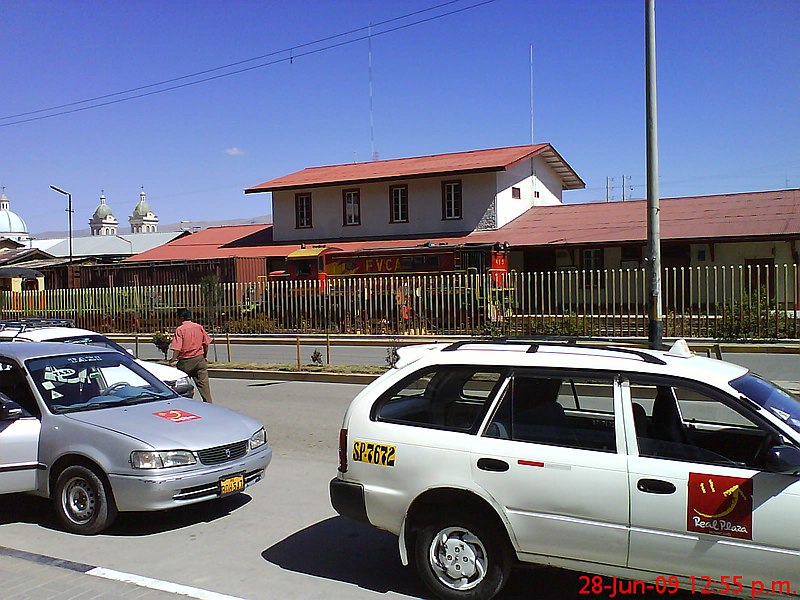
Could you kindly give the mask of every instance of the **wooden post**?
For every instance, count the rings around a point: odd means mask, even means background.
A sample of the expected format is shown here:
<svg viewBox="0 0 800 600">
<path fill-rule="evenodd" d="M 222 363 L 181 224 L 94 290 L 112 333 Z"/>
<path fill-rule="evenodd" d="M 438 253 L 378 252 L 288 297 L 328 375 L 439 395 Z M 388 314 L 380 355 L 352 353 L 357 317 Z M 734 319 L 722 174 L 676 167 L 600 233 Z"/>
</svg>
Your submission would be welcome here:
<svg viewBox="0 0 800 600">
<path fill-rule="evenodd" d="M 331 364 L 331 351 L 330 334 L 326 334 L 326 364 L 329 365 Z"/>
<path fill-rule="evenodd" d="M 231 361 L 231 350 L 230 333 L 226 332 L 226 336 L 227 358 L 227 362 L 230 363 Z"/>
<path fill-rule="evenodd" d="M 299 336 L 297 336 L 296 341 L 296 357 L 297 367 L 299 371 L 301 368 L 301 359 L 300 340 Z"/>
</svg>

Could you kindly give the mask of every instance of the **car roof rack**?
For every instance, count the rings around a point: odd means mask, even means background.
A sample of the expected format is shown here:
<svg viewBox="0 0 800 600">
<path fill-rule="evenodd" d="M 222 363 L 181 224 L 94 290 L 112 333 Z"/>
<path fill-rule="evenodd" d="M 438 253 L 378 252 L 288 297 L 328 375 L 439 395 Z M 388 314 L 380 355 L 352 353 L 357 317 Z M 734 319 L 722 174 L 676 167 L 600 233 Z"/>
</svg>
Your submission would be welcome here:
<svg viewBox="0 0 800 600">
<path fill-rule="evenodd" d="M 442 352 L 455 351 L 466 345 L 478 345 L 482 344 L 491 345 L 530 345 L 526 353 L 535 353 L 542 346 L 564 347 L 585 349 L 604 350 L 637 356 L 645 362 L 652 364 L 667 365 L 665 361 L 645 351 L 634 348 L 614 346 L 601 346 L 577 343 L 577 338 L 550 338 L 545 340 L 521 338 L 481 338 L 457 341 L 442 349 Z M 612 341 L 610 340 L 597 340 L 601 341 Z"/>
<path fill-rule="evenodd" d="M 68 319 L 44 318 L 32 318 L 24 318 L 9 320 L 0 320 L 0 331 L 11 329 L 18 330 L 18 333 L 33 329 L 40 329 L 52 327 L 64 327 L 75 328 L 75 321 Z"/>
</svg>

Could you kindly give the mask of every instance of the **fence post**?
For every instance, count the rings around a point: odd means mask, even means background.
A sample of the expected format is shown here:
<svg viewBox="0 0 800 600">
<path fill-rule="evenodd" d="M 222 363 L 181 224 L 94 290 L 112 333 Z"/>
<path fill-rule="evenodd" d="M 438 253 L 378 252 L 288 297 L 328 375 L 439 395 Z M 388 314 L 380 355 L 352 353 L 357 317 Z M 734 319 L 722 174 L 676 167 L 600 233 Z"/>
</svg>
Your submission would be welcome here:
<svg viewBox="0 0 800 600">
<path fill-rule="evenodd" d="M 331 348 L 330 335 L 328 332 L 326 335 L 326 364 L 329 365 L 331 364 Z"/>
</svg>

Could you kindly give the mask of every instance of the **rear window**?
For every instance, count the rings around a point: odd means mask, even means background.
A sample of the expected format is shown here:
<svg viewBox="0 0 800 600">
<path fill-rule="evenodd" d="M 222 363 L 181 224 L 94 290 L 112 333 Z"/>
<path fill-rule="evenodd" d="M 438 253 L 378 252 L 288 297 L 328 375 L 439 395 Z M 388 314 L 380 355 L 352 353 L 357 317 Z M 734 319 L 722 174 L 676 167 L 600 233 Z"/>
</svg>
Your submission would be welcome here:
<svg viewBox="0 0 800 600">
<path fill-rule="evenodd" d="M 482 367 L 438 366 L 416 373 L 391 389 L 378 400 L 373 411 L 373 419 L 395 423 L 474 433 L 495 396 L 503 378 L 502 371 Z"/>
</svg>

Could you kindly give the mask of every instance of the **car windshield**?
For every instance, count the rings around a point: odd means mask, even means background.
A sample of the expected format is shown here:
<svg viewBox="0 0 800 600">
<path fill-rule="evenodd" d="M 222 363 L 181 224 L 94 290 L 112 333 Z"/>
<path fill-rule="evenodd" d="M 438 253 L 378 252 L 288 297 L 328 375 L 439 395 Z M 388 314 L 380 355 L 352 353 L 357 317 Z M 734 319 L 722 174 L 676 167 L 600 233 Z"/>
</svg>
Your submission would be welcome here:
<svg viewBox="0 0 800 600">
<path fill-rule="evenodd" d="M 800 432 L 800 400 L 796 398 L 789 392 L 771 382 L 753 374 L 749 373 L 729 382 L 732 387 L 759 405 L 768 410 L 796 431 Z"/>
<path fill-rule="evenodd" d="M 80 345 L 89 345 L 109 348 L 124 353 L 128 352 L 125 348 L 105 337 L 100 335 L 83 335 L 81 336 L 73 336 L 55 339 L 49 341 L 75 344 Z"/>
<path fill-rule="evenodd" d="M 63 413 L 91 410 L 156 401 L 175 397 L 174 392 L 139 365 L 129 355 L 115 352 L 101 352 L 89 354 L 60 355 L 29 360 L 26 364 L 40 394 L 52 413 Z"/>
</svg>

